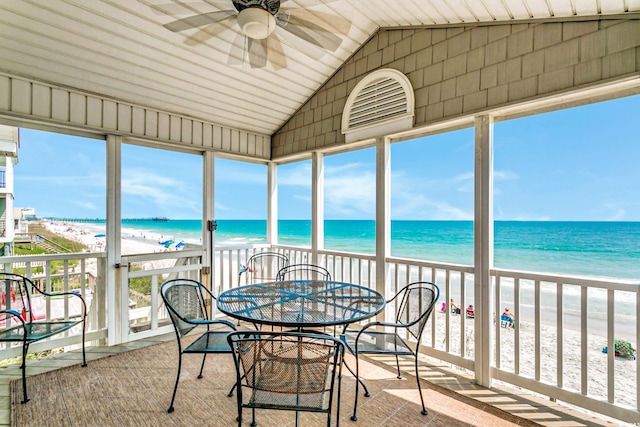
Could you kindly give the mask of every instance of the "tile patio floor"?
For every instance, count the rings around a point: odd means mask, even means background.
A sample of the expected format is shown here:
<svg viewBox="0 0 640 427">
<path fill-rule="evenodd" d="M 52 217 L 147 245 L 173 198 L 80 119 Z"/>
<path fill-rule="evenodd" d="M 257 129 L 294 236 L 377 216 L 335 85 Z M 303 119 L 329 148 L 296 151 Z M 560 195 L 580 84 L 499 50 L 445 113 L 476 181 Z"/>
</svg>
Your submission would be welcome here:
<svg viewBox="0 0 640 427">
<path fill-rule="evenodd" d="M 426 404 L 432 416 L 424 417 L 419 414 L 419 399 L 413 376 L 401 381 L 395 378 L 395 361 L 391 358 L 366 358 L 367 362 L 361 366 L 372 394 L 370 398 L 361 397 L 358 410 L 359 422 L 353 423 L 349 419 L 353 403 L 353 379 L 347 371 L 343 378 L 343 395 L 341 413 L 341 423 L 346 426 L 440 426 L 488 426 L 493 427 L 519 425 L 512 418 L 492 409 L 494 407 L 545 426 L 555 427 L 606 426 L 618 425 L 615 421 L 609 421 L 589 415 L 509 387 L 496 387 L 489 389 L 477 386 L 470 377 L 459 374 L 443 365 L 421 363 L 421 376 L 427 383 L 423 387 Z M 0 368 L 0 426 L 9 426 L 11 414 L 10 391 L 9 381 L 20 378 L 19 364 Z M 81 353 L 73 351 L 38 360 L 28 360 L 27 375 L 33 375 L 77 364 L 81 361 Z M 87 347 L 87 363 L 107 356 L 175 339 L 173 334 L 111 347 Z M 441 386 L 458 394 L 474 399 L 473 405 L 469 405 L 468 401 L 430 389 L 428 382 Z M 412 361 L 408 359 L 406 363 L 408 372 L 413 371 Z M 235 412 L 235 399 L 232 404 L 227 400 L 224 406 L 230 406 Z M 229 369 L 234 370 L 230 357 L 228 359 Z M 261 423 L 258 417 L 259 424 L 266 427 L 269 423 Z M 246 410 L 245 420 L 251 415 Z M 232 418 L 230 425 L 235 425 Z M 208 363 L 213 363 L 208 357 Z"/>
</svg>

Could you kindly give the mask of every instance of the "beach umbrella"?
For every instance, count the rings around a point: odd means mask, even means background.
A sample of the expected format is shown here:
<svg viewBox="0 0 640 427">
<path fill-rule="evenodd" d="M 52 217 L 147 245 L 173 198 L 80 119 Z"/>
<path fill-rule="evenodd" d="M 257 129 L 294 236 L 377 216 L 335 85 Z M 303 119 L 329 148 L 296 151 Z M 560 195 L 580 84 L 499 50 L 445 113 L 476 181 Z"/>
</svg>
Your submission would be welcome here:
<svg viewBox="0 0 640 427">
<path fill-rule="evenodd" d="M 102 233 L 101 234 L 97 234 L 93 236 L 96 238 L 102 238 L 106 237 L 106 234 Z"/>
<path fill-rule="evenodd" d="M 184 241 L 181 241 L 175 245 L 175 248 L 178 249 L 182 249 L 185 245 Z"/>
<path fill-rule="evenodd" d="M 167 245 L 171 245 L 174 241 L 170 239 L 164 241 L 161 241 L 157 242 L 161 245 L 165 246 Z"/>
</svg>

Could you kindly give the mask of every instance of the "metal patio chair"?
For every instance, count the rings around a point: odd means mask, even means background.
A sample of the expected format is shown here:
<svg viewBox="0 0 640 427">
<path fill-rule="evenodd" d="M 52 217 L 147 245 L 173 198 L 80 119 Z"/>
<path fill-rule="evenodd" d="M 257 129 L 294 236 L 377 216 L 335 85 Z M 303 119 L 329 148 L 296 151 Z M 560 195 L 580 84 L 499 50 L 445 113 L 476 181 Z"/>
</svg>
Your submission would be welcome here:
<svg viewBox="0 0 640 427">
<path fill-rule="evenodd" d="M 334 392 L 337 386 L 336 407 L 336 425 L 339 425 L 341 371 L 344 352 L 344 344 L 336 338 L 321 334 L 286 332 L 239 331 L 229 334 L 228 341 L 233 350 L 237 376 L 237 392 L 238 426 L 242 426 L 242 409 L 252 408 L 252 426 L 256 426 L 255 409 L 270 409 L 296 411 L 296 427 L 299 422 L 298 412 L 327 413 L 327 427 L 331 425 Z"/>
<path fill-rule="evenodd" d="M 362 384 L 365 391 L 365 396 L 370 396 L 369 392 L 359 376 L 359 356 L 365 354 L 386 354 L 395 355 L 397 367 L 397 377 L 402 379 L 398 355 L 410 355 L 415 357 L 415 373 L 422 406 L 422 414 L 427 416 L 428 412 L 424 403 L 418 370 L 418 356 L 422 334 L 428 319 L 439 296 L 439 289 L 435 284 L 428 282 L 414 282 L 401 289 L 394 297 L 387 301 L 388 305 L 395 304 L 396 312 L 394 322 L 383 322 L 375 321 L 367 323 L 361 330 L 347 329 L 340 337 L 356 358 L 356 384 L 354 410 L 352 417 L 353 422 L 357 420 L 358 385 Z M 415 351 L 405 341 L 409 334 L 417 340 Z M 406 330 L 404 338 L 399 334 L 399 330 Z"/>
<path fill-rule="evenodd" d="M 316 280 L 329 281 L 331 280 L 331 276 L 328 270 L 323 267 L 311 264 L 293 264 L 282 268 L 278 273 L 276 280 L 280 281 L 291 280 Z M 309 308 L 308 313 L 310 314 L 317 310 Z M 322 328 L 323 332 L 325 332 L 327 328 Z"/>
<path fill-rule="evenodd" d="M 327 269 L 323 267 L 311 264 L 293 264 L 284 267 L 277 272 L 276 280 L 280 281 L 285 280 L 324 280 L 331 281 L 331 275 Z"/>
<path fill-rule="evenodd" d="M 245 283 L 248 284 L 264 282 L 275 280 L 279 271 L 283 268 L 289 265 L 289 260 L 287 256 L 283 254 L 275 252 L 261 252 L 255 254 L 248 259 L 245 265 L 241 266 L 238 277 L 238 286 L 241 285 L 242 274 L 246 275 Z"/>
<path fill-rule="evenodd" d="M 212 353 L 230 353 L 231 349 L 227 341 L 227 335 L 231 332 L 236 329 L 234 324 L 223 319 L 213 320 L 209 318 L 207 299 L 211 302 L 215 301 L 215 296 L 203 285 L 198 281 L 190 279 L 179 278 L 166 281 L 161 285 L 160 292 L 173 324 L 176 334 L 179 355 L 177 375 L 171 402 L 167 412 L 170 413 L 174 411 L 174 404 L 180 376 L 183 353 L 189 353 L 204 354 L 198 378 L 201 379 L 207 354 Z M 205 326 L 206 330 L 191 344 L 183 349 L 181 339 L 199 326 Z M 211 325 L 224 325 L 230 327 L 232 331 L 221 330 L 211 331 Z"/>
<path fill-rule="evenodd" d="M 82 367 L 87 366 L 85 351 L 85 337 L 87 310 L 85 300 L 78 292 L 47 292 L 42 290 L 28 278 L 17 274 L 7 273 L 0 273 L 0 289 L 3 294 L 3 304 L 6 308 L 0 311 L 0 342 L 22 344 L 22 361 L 21 368 L 22 374 L 23 396 L 21 403 L 25 403 L 30 400 L 27 394 L 26 373 L 26 362 L 29 346 L 34 343 L 48 338 L 71 329 L 80 324 L 82 332 Z M 52 305 L 54 299 L 60 300 L 62 306 L 68 307 L 68 312 L 64 313 L 61 318 L 55 318 L 46 319 L 45 313 L 36 313 L 33 302 L 37 299 L 45 300 L 45 305 Z"/>
</svg>

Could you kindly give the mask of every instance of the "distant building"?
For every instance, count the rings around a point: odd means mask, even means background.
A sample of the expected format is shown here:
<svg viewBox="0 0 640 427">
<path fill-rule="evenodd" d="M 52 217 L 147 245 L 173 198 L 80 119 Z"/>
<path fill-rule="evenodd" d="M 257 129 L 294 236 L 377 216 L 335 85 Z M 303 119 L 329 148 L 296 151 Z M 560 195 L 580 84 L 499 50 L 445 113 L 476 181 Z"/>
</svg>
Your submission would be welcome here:
<svg viewBox="0 0 640 427">
<path fill-rule="evenodd" d="M 15 208 L 15 206 L 13 210 L 14 224 L 14 229 L 15 235 L 24 235 L 29 233 L 28 225 L 28 221 L 33 221 L 37 219 L 35 211 L 35 208 Z"/>
<path fill-rule="evenodd" d="M 15 208 L 15 210 L 19 211 L 20 219 L 24 220 L 25 221 L 33 221 L 37 219 L 36 212 L 35 208 L 28 208 L 24 207 L 26 208 Z"/>
<path fill-rule="evenodd" d="M 18 128 L 8 126 L 0 125 L 0 256 L 6 256 L 13 255 L 13 243 L 16 225 L 14 217 L 14 166 L 18 163 L 19 132 Z"/>
</svg>

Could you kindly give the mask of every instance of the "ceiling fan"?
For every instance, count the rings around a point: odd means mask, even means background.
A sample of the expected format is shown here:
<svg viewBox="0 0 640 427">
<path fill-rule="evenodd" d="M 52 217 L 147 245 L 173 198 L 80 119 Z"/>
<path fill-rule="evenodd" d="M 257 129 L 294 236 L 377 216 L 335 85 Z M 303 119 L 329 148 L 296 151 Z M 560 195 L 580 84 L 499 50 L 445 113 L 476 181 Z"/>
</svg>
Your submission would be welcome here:
<svg viewBox="0 0 640 427">
<path fill-rule="evenodd" d="M 327 51 L 336 51 L 343 39 L 335 33 L 345 34 L 349 31 L 350 23 L 345 19 L 337 15 L 307 9 L 311 7 L 324 4 L 337 0 L 297 0 L 297 3 L 306 7 L 285 7 L 289 0 L 203 0 L 207 4 L 215 7 L 221 10 L 195 14 L 166 23 L 164 27 L 173 32 L 187 31 L 195 28 L 200 29 L 185 40 L 186 44 L 193 45 L 204 42 L 230 27 L 225 22 L 232 23 L 231 27 L 238 32 L 232 46 L 228 63 L 232 65 L 247 63 L 253 68 L 261 68 L 266 66 L 268 61 L 277 69 L 286 67 L 286 59 L 282 45 L 283 43 L 304 53 L 314 59 L 319 59 Z M 186 3 L 175 3 L 170 5 L 159 5 L 155 7 L 163 13 L 175 15 L 195 10 Z M 176 12 L 176 6 L 181 8 Z"/>
</svg>

